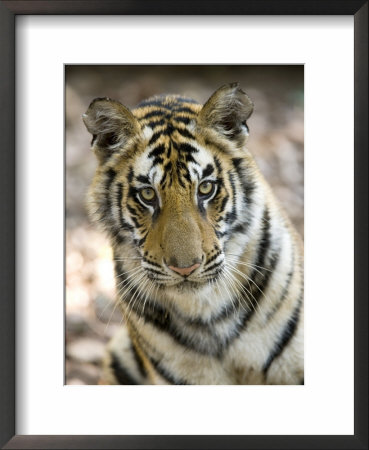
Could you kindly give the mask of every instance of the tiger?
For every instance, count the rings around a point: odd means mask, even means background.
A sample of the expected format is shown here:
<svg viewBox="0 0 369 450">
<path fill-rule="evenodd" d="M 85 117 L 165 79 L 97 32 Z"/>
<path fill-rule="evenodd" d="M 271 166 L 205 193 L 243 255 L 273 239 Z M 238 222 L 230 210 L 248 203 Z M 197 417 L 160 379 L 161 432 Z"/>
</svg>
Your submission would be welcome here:
<svg viewBox="0 0 369 450">
<path fill-rule="evenodd" d="M 108 98 L 95 98 L 82 118 L 92 138 L 91 147 L 97 158 L 97 168 L 87 195 L 87 206 L 91 219 L 107 233 L 112 249 L 116 282 L 117 302 L 123 316 L 123 324 L 107 346 L 100 384 L 199 385 L 304 385 L 303 250 L 302 240 L 272 192 L 246 145 L 249 134 L 247 122 L 254 109 L 253 102 L 236 82 L 221 87 L 203 104 L 180 95 L 158 95 L 144 100 L 131 110 L 119 102 Z"/>
</svg>

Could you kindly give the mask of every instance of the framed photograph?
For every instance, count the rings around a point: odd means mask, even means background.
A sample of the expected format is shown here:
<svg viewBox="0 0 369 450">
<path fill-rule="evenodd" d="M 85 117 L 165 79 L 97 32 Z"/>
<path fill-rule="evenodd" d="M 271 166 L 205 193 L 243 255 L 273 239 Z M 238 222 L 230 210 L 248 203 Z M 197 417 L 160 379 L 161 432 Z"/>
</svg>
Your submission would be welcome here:
<svg viewBox="0 0 369 450">
<path fill-rule="evenodd" d="M 65 65 L 66 100 L 66 385 L 101 383 L 145 384 L 168 383 L 168 377 L 176 384 L 302 384 L 304 379 L 302 240 L 303 235 L 304 121 L 304 65 L 79 65 Z M 134 152 L 132 162 L 123 162 L 123 170 L 132 170 L 140 184 L 152 173 L 151 185 L 137 185 L 122 173 L 107 181 L 105 172 L 113 170 L 110 158 L 99 158 L 106 153 L 105 138 L 92 144 L 93 152 L 88 149 L 94 108 L 121 106 L 120 97 L 142 123 L 139 127 L 147 131 L 139 138 L 141 149 Z M 241 99 L 246 110 L 230 110 L 244 119 L 249 115 L 241 147 L 225 152 L 225 143 L 217 144 L 223 151 L 202 142 L 205 131 L 204 127 L 194 131 L 194 122 L 201 104 L 214 96 L 225 99 Z M 294 238 L 289 227 L 278 235 L 276 224 L 278 213 L 270 214 L 266 228 L 264 215 L 259 213 L 267 201 L 257 202 L 257 191 L 262 184 L 258 170 L 262 171 L 293 223 L 299 237 Z M 136 352 L 128 327 L 136 321 L 141 338 L 148 332 L 170 340 L 173 354 L 169 355 L 169 347 L 161 351 L 160 362 L 146 373 L 145 365 L 152 366 Z M 261 320 L 260 339 L 262 343 L 271 342 L 267 358 L 262 354 L 259 371 L 238 368 L 257 355 L 238 348 L 255 320 Z M 101 188 L 107 193 L 120 192 L 119 213 L 122 219 L 114 230 L 120 229 L 119 238 L 109 232 L 110 213 L 101 217 L 99 211 L 109 204 L 114 208 L 114 200 L 103 198 L 100 207 L 96 203 Z M 246 144 L 256 159 L 255 174 L 251 173 L 252 161 L 246 161 L 250 174 L 246 177 L 237 164 L 246 157 Z M 239 254 L 246 238 L 255 240 L 254 256 L 240 262 Z M 242 352 L 235 371 L 232 364 L 224 371 L 225 360 L 234 352 Z M 182 210 L 194 187 L 210 189 L 208 195 L 201 193 Z M 186 348 L 186 370 L 171 365 Z M 277 257 L 276 247 L 268 242 L 283 235 L 287 238 Z M 131 240 L 141 222 L 145 236 L 140 243 Z M 263 333 L 267 327 L 273 328 L 278 336 L 268 337 Z M 217 220 L 219 229 L 198 228 Z M 191 225 L 176 218 L 189 213 Z M 200 170 L 205 171 L 205 180 L 200 182 L 196 178 Z M 121 300 L 128 309 L 122 313 L 117 305 Z M 119 299 L 115 302 L 114 271 Z M 152 208 L 156 211 L 152 223 L 149 215 Z M 282 349 L 285 370 L 280 370 Z M 181 93 L 176 95 L 157 95 L 163 92 Z M 153 200 L 142 198 L 147 193 L 152 194 Z M 207 211 L 207 219 L 202 211 L 202 201 Z M 155 171 L 163 171 L 160 182 Z M 177 267 L 170 264 L 171 257 L 177 261 Z M 128 148 L 121 153 L 124 158 L 129 154 Z M 104 93 L 113 100 L 102 100 Z M 226 138 L 235 145 L 237 138 Z M 179 203 L 181 188 L 185 190 Z M 247 95 L 240 87 L 247 86 Z M 286 303 L 285 313 L 279 310 Z M 244 246 L 251 252 L 251 244 Z"/>
<path fill-rule="evenodd" d="M 366 1 L 277 3 L 271 1 L 176 5 L 159 1 L 151 5 L 125 2 L 5 1 L 0 3 L 1 99 L 1 208 L 1 307 L 0 444 L 7 448 L 368 448 L 367 427 L 367 312 L 368 148 L 367 62 L 368 6 Z M 122 313 L 113 305 L 116 290 Z"/>
</svg>

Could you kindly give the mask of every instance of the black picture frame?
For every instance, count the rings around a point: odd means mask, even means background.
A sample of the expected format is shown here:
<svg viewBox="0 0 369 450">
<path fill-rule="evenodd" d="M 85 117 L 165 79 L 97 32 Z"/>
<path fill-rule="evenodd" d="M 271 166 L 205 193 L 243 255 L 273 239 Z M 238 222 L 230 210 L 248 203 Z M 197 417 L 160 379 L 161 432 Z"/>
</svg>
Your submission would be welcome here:
<svg viewBox="0 0 369 450">
<path fill-rule="evenodd" d="M 0 294 L 0 445 L 7 449 L 59 449 L 95 449 L 99 448 L 122 449 L 134 448 L 147 449 L 159 448 L 164 449 L 243 449 L 368 449 L 368 209 L 368 0 L 259 0 L 197 1 L 175 2 L 171 0 L 54 0 L 32 1 L 12 0 L 0 2 L 0 235 Z M 354 411 L 354 435 L 342 436 L 241 436 L 135 436 L 131 435 L 109 436 L 44 436 L 15 435 L 15 374 L 15 308 L 16 284 L 21 281 L 16 279 L 15 200 L 16 196 L 15 183 L 16 156 L 15 151 L 15 74 L 15 17 L 21 14 L 106 14 L 195 15 L 199 14 L 210 15 L 350 15 L 354 16 L 355 66 L 354 113 L 355 117 L 354 148 L 355 181 L 354 218 L 354 274 L 355 318 Z"/>
</svg>

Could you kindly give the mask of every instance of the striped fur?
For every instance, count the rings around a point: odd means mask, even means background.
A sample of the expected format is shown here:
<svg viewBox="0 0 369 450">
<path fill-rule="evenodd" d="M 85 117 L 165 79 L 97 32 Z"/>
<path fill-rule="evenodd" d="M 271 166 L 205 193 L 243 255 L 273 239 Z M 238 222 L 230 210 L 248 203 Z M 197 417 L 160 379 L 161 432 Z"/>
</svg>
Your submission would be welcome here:
<svg viewBox="0 0 369 450">
<path fill-rule="evenodd" d="M 151 97 L 131 111 L 119 103 L 108 99 L 95 99 L 82 119 L 93 136 L 92 146 L 99 163 L 88 197 L 89 214 L 109 235 L 113 249 L 117 284 L 117 299 L 125 319 L 125 325 L 109 345 L 105 363 L 104 383 L 113 384 L 302 384 L 304 379 L 303 362 L 303 251 L 301 241 L 274 197 L 246 147 L 248 128 L 246 122 L 252 112 L 252 102 L 236 83 L 221 87 L 203 106 L 190 99 L 174 96 Z"/>
</svg>

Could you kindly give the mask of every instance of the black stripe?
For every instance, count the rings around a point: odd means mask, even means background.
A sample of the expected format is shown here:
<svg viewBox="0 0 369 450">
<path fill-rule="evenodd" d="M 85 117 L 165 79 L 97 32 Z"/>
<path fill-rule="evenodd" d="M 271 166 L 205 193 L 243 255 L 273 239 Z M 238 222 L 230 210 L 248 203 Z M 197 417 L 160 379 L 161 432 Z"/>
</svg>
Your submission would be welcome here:
<svg viewBox="0 0 369 450">
<path fill-rule="evenodd" d="M 178 143 L 173 142 L 173 145 L 176 150 L 180 152 L 186 152 L 193 153 L 197 153 L 199 150 L 191 145 L 187 143 L 182 143 L 176 144 Z"/>
<path fill-rule="evenodd" d="M 133 226 L 126 222 L 123 218 L 122 205 L 123 187 L 122 183 L 117 183 L 117 200 L 119 212 L 120 224 L 122 229 L 125 230 L 131 231 L 135 228 Z"/>
<path fill-rule="evenodd" d="M 232 211 L 227 213 L 224 219 L 225 223 L 229 224 L 230 225 L 234 223 L 237 219 L 237 215 Z"/>
<path fill-rule="evenodd" d="M 173 114 L 182 113 L 182 112 L 191 114 L 192 115 L 196 115 L 197 113 L 192 108 L 180 105 L 181 106 L 175 106 L 177 107 L 173 108 Z"/>
<path fill-rule="evenodd" d="M 258 269 L 258 272 L 254 271 L 253 275 L 250 278 L 254 281 L 255 285 L 253 283 L 251 286 L 251 291 L 256 303 L 259 304 L 261 299 L 262 294 L 266 291 L 270 279 L 278 262 L 279 258 L 279 252 L 276 251 L 271 254 L 269 263 L 266 261 L 264 261 L 263 266 L 267 266 L 267 271 L 262 268 Z"/>
<path fill-rule="evenodd" d="M 195 139 L 195 136 L 191 133 L 185 128 L 176 128 L 175 130 L 182 136 L 189 139 Z"/>
<path fill-rule="evenodd" d="M 136 228 L 139 228 L 141 225 L 136 218 L 137 217 L 131 216 L 131 220 L 132 220 Z M 137 239 L 136 242 L 138 242 Z"/>
<path fill-rule="evenodd" d="M 249 306 L 249 309 L 245 312 L 243 313 L 241 325 L 238 327 L 237 334 L 235 334 L 233 339 L 229 344 L 238 337 L 239 337 L 240 333 L 245 330 L 248 323 L 256 312 L 256 307 L 254 303 L 252 307 Z"/>
<path fill-rule="evenodd" d="M 222 213 L 224 210 L 229 198 L 229 196 L 227 193 L 224 198 L 223 197 L 222 202 L 219 209 L 218 210 L 219 213 Z"/>
<path fill-rule="evenodd" d="M 203 178 L 204 178 L 210 175 L 214 172 L 214 166 L 212 164 L 208 164 L 205 168 L 202 173 Z"/>
<path fill-rule="evenodd" d="M 138 384 L 126 369 L 126 368 L 122 366 L 122 365 L 114 353 L 111 353 L 111 357 L 112 359 L 110 365 L 116 378 L 121 385 L 136 385 Z"/>
<path fill-rule="evenodd" d="M 164 161 L 164 159 L 160 157 L 156 157 L 153 162 L 153 166 L 157 165 L 161 165 Z"/>
<path fill-rule="evenodd" d="M 173 125 L 171 124 L 173 123 L 168 122 L 166 127 L 163 131 L 164 134 L 169 136 L 173 133 L 174 129 Z"/>
<path fill-rule="evenodd" d="M 268 251 L 270 246 L 270 216 L 269 212 L 267 208 L 265 208 L 262 220 L 262 235 L 259 242 L 257 254 L 257 259 L 256 264 L 255 262 L 256 267 L 265 267 L 266 257 Z M 257 270 L 254 270 L 253 275 L 255 275 L 258 273 Z"/>
<path fill-rule="evenodd" d="M 187 164 L 191 162 L 196 164 L 198 165 L 197 161 L 194 159 L 191 153 L 187 153 L 185 156 L 185 160 Z"/>
<path fill-rule="evenodd" d="M 171 149 L 172 151 L 171 146 L 170 144 L 168 147 L 167 154 L 168 155 L 166 155 L 168 159 L 169 159 L 171 155 Z"/>
<path fill-rule="evenodd" d="M 252 175 L 247 173 L 247 169 L 242 166 L 244 160 L 241 158 L 232 158 L 232 162 L 235 169 L 240 180 L 240 181 L 247 205 L 250 206 L 253 200 L 252 197 L 253 193 L 255 190 L 255 184 L 252 178 Z"/>
<path fill-rule="evenodd" d="M 220 260 L 222 261 L 215 263 L 202 272 L 204 274 L 205 274 L 214 269 L 220 266 L 224 263 L 224 260 Z"/>
<path fill-rule="evenodd" d="M 148 357 L 155 369 L 159 374 L 164 379 L 171 384 L 176 385 L 187 385 L 188 383 L 183 380 L 178 378 L 172 374 L 168 372 L 168 370 L 163 367 L 160 362 L 150 357 Z"/>
<path fill-rule="evenodd" d="M 219 175 L 223 173 L 223 171 L 221 163 L 218 157 L 214 156 L 214 161 Z"/>
<path fill-rule="evenodd" d="M 175 115 L 174 120 L 177 122 L 187 124 L 185 125 L 189 124 L 192 119 L 193 121 L 193 118 L 184 117 L 176 116 Z"/>
<path fill-rule="evenodd" d="M 135 346 L 131 340 L 131 346 L 132 352 L 134 356 L 136 364 L 140 373 L 143 377 L 147 377 L 147 373 L 142 360 Z"/>
<path fill-rule="evenodd" d="M 236 189 L 234 179 L 234 174 L 231 172 L 228 173 L 229 180 L 232 190 L 232 212 L 231 214 L 235 221 L 237 219 L 236 206 Z"/>
<path fill-rule="evenodd" d="M 149 260 L 144 257 L 143 260 L 145 262 L 161 269 L 162 267 L 161 265 L 153 262 Z"/>
<path fill-rule="evenodd" d="M 286 279 L 285 285 L 281 294 L 278 302 L 274 306 L 272 310 L 267 315 L 267 322 L 271 319 L 272 319 L 279 309 L 287 297 L 293 274 L 294 274 L 294 265 L 295 255 L 293 250 L 292 255 L 291 269 L 287 276 L 287 281 Z"/>
<path fill-rule="evenodd" d="M 166 107 L 164 111 L 155 109 L 155 110 L 148 113 L 140 118 L 139 120 L 145 120 L 153 117 L 162 116 L 167 117 L 168 113 L 168 109 Z"/>
<path fill-rule="evenodd" d="M 172 162 L 170 161 L 164 166 L 164 170 L 165 174 L 166 174 L 172 170 Z"/>
<path fill-rule="evenodd" d="M 127 203 L 126 207 L 133 217 L 139 217 L 139 215 L 136 209 L 131 206 Z"/>
<path fill-rule="evenodd" d="M 162 144 L 160 144 L 148 154 L 149 159 L 150 158 L 153 157 L 157 157 L 162 155 L 165 151 L 165 146 Z"/>
<path fill-rule="evenodd" d="M 165 119 L 164 118 L 160 120 L 152 121 L 149 122 L 145 125 L 153 129 L 156 127 L 163 125 L 165 123 Z"/>
<path fill-rule="evenodd" d="M 149 146 L 156 142 L 160 137 L 161 135 L 162 137 L 163 132 L 161 131 L 157 131 L 159 132 L 155 132 L 152 136 L 149 142 L 148 141 L 148 146 Z"/>
<path fill-rule="evenodd" d="M 134 175 L 133 167 L 131 166 L 129 169 L 128 173 L 127 178 L 130 184 L 132 182 Z"/>
<path fill-rule="evenodd" d="M 190 183 L 192 182 L 190 174 L 188 170 L 187 170 L 183 173 L 183 177 Z"/>
<path fill-rule="evenodd" d="M 146 235 L 142 238 L 138 240 L 139 239 L 134 239 L 134 243 L 138 246 L 140 247 L 145 243 L 147 236 L 148 233 L 146 233 Z"/>
<path fill-rule="evenodd" d="M 204 266 L 205 269 L 212 261 L 213 261 L 223 252 L 219 251 L 217 252 L 210 258 L 209 258 Z"/>
<path fill-rule="evenodd" d="M 136 177 L 136 180 L 142 183 L 146 184 L 150 184 L 150 181 L 148 177 L 143 175 L 140 175 Z"/>
<path fill-rule="evenodd" d="M 263 372 L 266 376 L 268 370 L 273 362 L 283 351 L 290 341 L 294 334 L 296 330 L 299 319 L 302 302 L 302 295 L 301 293 L 298 303 L 291 316 L 287 322 L 280 336 L 275 344 L 266 361 L 263 367 Z"/>
<path fill-rule="evenodd" d="M 239 224 L 235 225 L 232 229 L 232 234 L 239 233 L 245 234 L 247 229 L 247 224 L 245 223 L 241 224 Z"/>
</svg>

